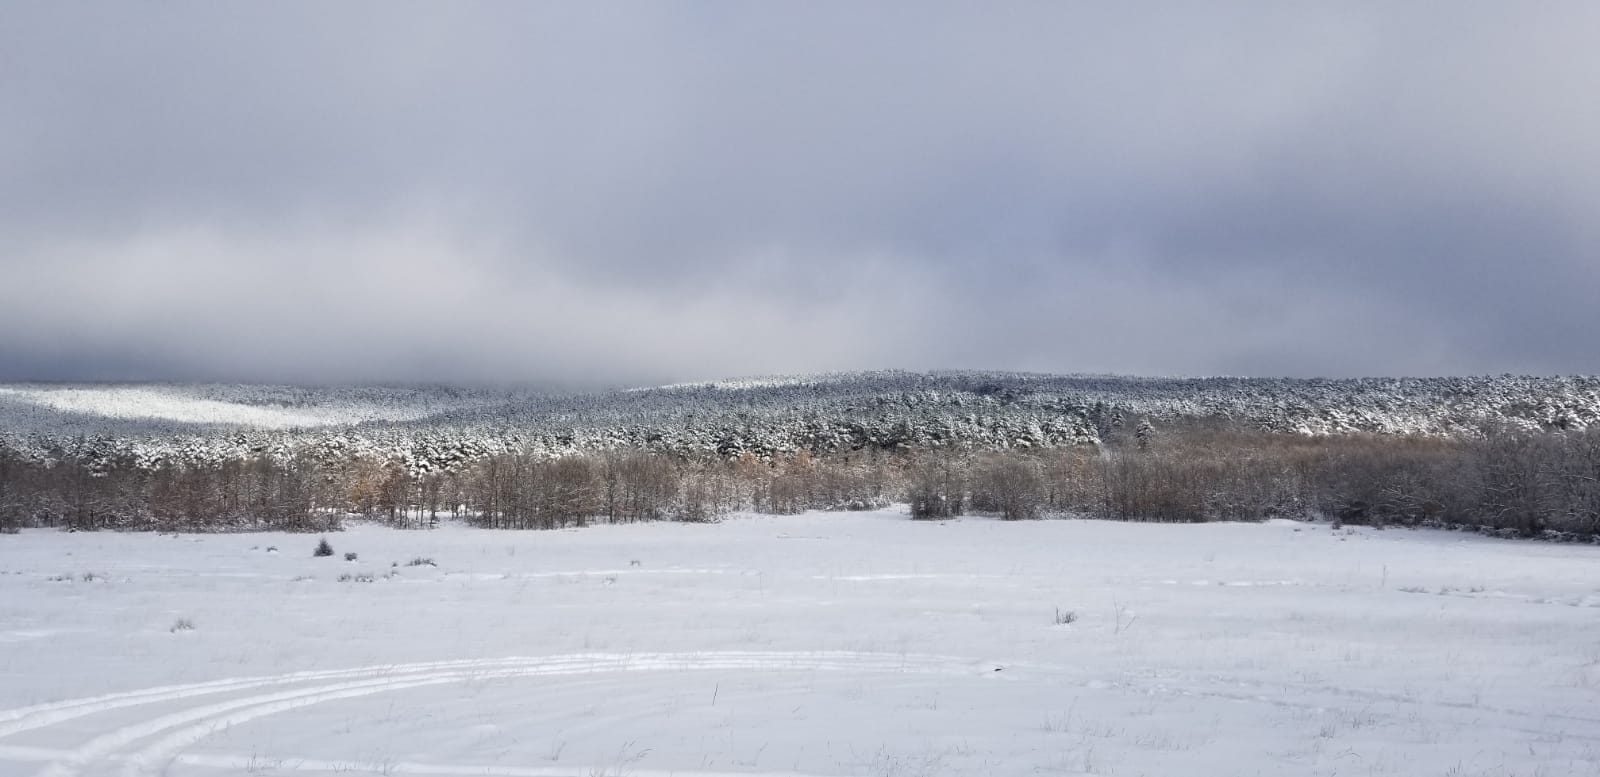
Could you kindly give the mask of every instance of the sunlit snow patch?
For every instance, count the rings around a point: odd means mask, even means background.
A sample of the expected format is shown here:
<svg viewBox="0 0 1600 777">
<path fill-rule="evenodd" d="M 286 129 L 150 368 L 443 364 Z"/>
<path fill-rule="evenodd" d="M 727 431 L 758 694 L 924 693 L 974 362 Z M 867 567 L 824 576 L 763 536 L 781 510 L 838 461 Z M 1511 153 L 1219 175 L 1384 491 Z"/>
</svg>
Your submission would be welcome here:
<svg viewBox="0 0 1600 777">
<path fill-rule="evenodd" d="M 386 407 L 371 404 L 298 407 L 273 407 L 228 402 L 186 395 L 177 390 L 128 387 L 82 388 L 18 388 L 0 387 L 0 398 L 8 398 L 61 412 L 128 420 L 161 420 L 181 423 L 229 425 L 268 429 L 300 428 L 347 424 L 373 420 L 406 420 L 426 415 L 424 408 L 400 406 Z"/>
</svg>

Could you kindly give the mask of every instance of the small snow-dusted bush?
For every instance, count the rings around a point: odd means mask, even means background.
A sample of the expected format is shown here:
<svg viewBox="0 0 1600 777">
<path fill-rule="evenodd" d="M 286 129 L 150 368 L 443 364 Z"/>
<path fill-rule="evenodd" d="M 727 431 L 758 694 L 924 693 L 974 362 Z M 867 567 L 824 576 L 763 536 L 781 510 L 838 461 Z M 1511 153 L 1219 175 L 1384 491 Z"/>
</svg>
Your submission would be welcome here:
<svg viewBox="0 0 1600 777">
<path fill-rule="evenodd" d="M 433 559 L 425 557 L 415 557 L 407 562 L 406 566 L 411 567 L 424 566 L 437 567 L 437 565 Z"/>
<path fill-rule="evenodd" d="M 313 553 L 313 557 L 328 557 L 334 555 L 334 550 L 326 538 L 321 538 Z"/>
<path fill-rule="evenodd" d="M 69 574 L 59 574 L 48 577 L 46 581 L 53 582 L 64 582 L 68 583 L 79 581 L 86 583 L 107 582 L 108 580 L 105 574 L 93 572 L 84 572 L 77 575 Z"/>
<path fill-rule="evenodd" d="M 344 558 L 346 561 L 353 562 L 358 559 L 358 554 L 354 552 L 347 552 L 344 554 Z"/>
<path fill-rule="evenodd" d="M 1055 625 L 1067 625 L 1076 621 L 1078 617 L 1074 611 L 1067 610 L 1065 611 L 1057 607 L 1055 611 L 1054 622 Z"/>
<path fill-rule="evenodd" d="M 175 633 L 194 630 L 195 628 L 193 621 L 187 618 L 181 618 L 176 620 L 169 630 L 170 633 Z"/>
</svg>

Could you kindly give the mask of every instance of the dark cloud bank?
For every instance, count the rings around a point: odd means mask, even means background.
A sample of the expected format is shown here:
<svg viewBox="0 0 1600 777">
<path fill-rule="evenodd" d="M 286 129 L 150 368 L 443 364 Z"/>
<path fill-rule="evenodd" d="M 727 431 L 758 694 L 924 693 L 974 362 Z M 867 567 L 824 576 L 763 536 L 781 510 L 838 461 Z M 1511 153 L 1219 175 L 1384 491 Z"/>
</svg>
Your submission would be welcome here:
<svg viewBox="0 0 1600 777">
<path fill-rule="evenodd" d="M 1600 7 L 1592 3 L 1153 4 L 699 3 L 582 4 L 16 3 L 0 15 L 0 379 L 496 380 L 639 381 L 878 367 L 1304 375 L 1600 372 Z"/>
</svg>

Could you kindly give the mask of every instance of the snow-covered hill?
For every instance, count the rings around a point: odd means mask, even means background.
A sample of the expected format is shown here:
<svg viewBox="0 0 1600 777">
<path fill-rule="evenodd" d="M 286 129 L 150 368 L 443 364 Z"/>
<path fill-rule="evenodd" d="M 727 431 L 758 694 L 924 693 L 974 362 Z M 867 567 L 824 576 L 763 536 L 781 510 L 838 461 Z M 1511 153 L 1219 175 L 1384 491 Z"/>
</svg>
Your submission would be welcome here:
<svg viewBox="0 0 1600 777">
<path fill-rule="evenodd" d="M 0 442 L 44 456 L 53 449 L 95 447 L 155 459 L 215 459 L 245 452 L 310 450 L 328 454 L 366 453 L 407 459 L 425 470 L 495 451 L 522 450 L 547 453 L 631 449 L 728 456 L 957 445 L 978 448 L 1023 448 L 1092 443 L 1131 418 L 1148 418 L 1158 425 L 1206 418 L 1256 429 L 1305 434 L 1379 433 L 1474 434 L 1489 422 L 1535 429 L 1581 429 L 1600 422 L 1600 377 L 1496 377 L 1345 379 L 1149 378 L 981 372 L 880 372 L 755 378 L 589 393 L 564 393 L 437 386 L 381 387 L 307 387 L 197 384 L 0 385 Z"/>
</svg>

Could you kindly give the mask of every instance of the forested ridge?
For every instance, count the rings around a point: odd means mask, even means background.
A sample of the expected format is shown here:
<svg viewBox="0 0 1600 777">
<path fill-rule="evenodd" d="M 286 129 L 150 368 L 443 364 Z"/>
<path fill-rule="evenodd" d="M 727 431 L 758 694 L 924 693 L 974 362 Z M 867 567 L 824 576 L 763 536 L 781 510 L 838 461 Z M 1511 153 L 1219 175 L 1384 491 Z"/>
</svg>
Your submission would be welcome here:
<svg viewBox="0 0 1600 777">
<path fill-rule="evenodd" d="M 599 521 L 709 520 L 733 510 L 851 509 L 908 501 L 919 518 L 978 512 L 1010 518 L 1083 515 L 1132 520 L 1191 521 L 1314 517 L 1363 522 L 1467 526 L 1554 539 L 1587 538 L 1600 527 L 1600 379 L 1516 377 L 1320 380 L 1224 378 L 1176 379 L 962 372 L 882 372 L 757 379 L 587 393 L 426 386 L 333 388 L 202 385 L 14 385 L 0 388 L 0 521 L 3 525 L 166 530 L 325 529 L 352 514 L 418 527 L 448 516 L 494 527 L 549 528 Z"/>
</svg>

